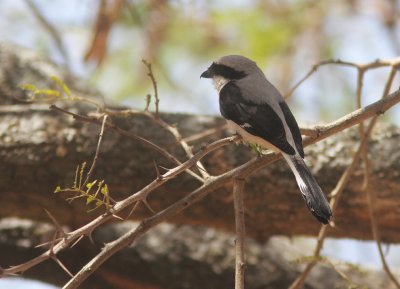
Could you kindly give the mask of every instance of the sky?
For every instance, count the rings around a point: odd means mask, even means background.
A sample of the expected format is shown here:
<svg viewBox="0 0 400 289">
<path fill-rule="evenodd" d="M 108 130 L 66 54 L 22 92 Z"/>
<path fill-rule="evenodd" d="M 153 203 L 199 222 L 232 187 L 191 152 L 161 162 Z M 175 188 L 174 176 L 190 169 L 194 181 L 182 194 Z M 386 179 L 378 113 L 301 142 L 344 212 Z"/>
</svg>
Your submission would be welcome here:
<svg viewBox="0 0 400 289">
<path fill-rule="evenodd" d="M 55 289 L 60 288 L 45 283 L 34 280 L 26 280 L 22 278 L 14 277 L 10 278 L 4 279 L 0 279 L 0 289 L 51 289 Z"/>
</svg>

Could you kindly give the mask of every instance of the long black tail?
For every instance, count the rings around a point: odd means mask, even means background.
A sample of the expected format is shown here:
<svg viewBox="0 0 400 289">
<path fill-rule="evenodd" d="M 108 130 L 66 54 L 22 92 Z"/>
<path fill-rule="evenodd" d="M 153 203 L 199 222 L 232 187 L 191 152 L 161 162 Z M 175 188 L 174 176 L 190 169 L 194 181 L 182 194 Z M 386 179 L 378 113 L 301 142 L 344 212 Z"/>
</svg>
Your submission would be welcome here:
<svg viewBox="0 0 400 289">
<path fill-rule="evenodd" d="M 298 155 L 292 155 L 282 154 L 285 158 L 293 172 L 296 178 L 297 183 L 299 187 L 303 197 L 308 207 L 311 212 L 318 220 L 324 224 L 328 224 L 332 216 L 332 212 L 328 202 L 319 185 L 318 184 L 302 158 Z"/>
</svg>

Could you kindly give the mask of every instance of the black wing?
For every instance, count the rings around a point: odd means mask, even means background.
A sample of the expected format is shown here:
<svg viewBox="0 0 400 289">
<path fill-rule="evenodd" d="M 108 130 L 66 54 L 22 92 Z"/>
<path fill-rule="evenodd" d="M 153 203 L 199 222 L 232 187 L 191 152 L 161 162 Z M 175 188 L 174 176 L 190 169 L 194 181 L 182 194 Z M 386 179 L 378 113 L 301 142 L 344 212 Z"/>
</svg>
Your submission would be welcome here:
<svg viewBox="0 0 400 289">
<path fill-rule="evenodd" d="M 282 121 L 272 108 L 267 104 L 257 104 L 246 101 L 243 97 L 239 88 L 234 81 L 231 81 L 222 88 L 220 92 L 220 109 L 221 113 L 225 118 L 234 122 L 240 126 L 249 133 L 262 138 L 289 155 L 295 155 L 295 150 L 286 139 L 286 135 Z"/>
</svg>

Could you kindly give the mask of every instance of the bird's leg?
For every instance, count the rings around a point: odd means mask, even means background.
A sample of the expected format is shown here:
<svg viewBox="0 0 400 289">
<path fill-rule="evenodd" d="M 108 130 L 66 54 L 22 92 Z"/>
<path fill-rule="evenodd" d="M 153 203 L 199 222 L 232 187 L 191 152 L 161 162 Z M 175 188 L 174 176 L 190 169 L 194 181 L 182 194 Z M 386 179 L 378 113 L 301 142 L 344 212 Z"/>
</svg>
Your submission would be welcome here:
<svg viewBox="0 0 400 289">
<path fill-rule="evenodd" d="M 240 144 L 246 145 L 246 143 L 240 134 L 236 132 L 235 133 L 234 131 L 233 136 L 235 136 L 238 138 L 235 140 L 235 144 L 237 145 L 241 145 Z"/>
<path fill-rule="evenodd" d="M 237 140 L 235 142 L 236 145 L 238 145 L 242 144 L 246 146 L 251 148 L 257 155 L 257 157 L 261 157 L 263 154 L 263 149 L 260 145 L 256 144 L 254 144 L 246 142 L 240 134 L 236 132 L 234 132 L 233 135 L 236 136 L 237 136 Z"/>
</svg>

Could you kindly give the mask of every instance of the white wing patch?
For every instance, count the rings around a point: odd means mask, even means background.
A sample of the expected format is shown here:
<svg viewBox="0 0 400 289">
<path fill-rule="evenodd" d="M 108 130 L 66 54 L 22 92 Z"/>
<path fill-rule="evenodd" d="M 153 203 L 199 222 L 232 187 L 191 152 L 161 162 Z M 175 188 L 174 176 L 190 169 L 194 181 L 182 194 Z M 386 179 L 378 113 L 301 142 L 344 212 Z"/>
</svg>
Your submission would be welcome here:
<svg viewBox="0 0 400 289">
<path fill-rule="evenodd" d="M 252 126 L 248 123 L 243 123 L 245 124 L 241 124 L 240 127 L 245 128 L 251 128 Z"/>
</svg>

